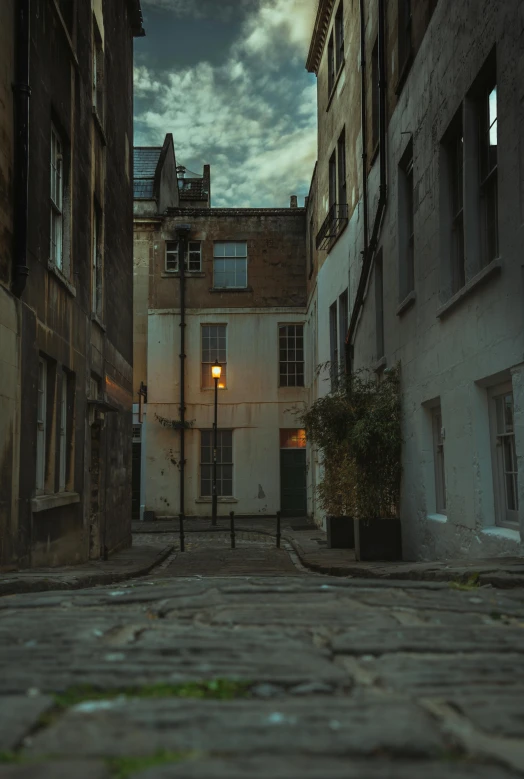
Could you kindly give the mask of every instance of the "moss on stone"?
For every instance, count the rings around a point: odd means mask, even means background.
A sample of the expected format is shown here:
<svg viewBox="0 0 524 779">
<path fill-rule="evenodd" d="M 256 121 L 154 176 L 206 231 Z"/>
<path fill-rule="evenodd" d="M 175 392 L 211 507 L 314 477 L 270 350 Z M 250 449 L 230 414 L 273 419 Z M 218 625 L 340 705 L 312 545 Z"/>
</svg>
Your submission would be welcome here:
<svg viewBox="0 0 524 779">
<path fill-rule="evenodd" d="M 113 778 L 114 779 L 127 779 L 137 772 L 150 768 L 179 762 L 188 759 L 192 753 L 182 753 L 176 752 L 162 751 L 153 755 L 136 757 L 121 757 L 109 759 L 106 762 Z"/>
</svg>

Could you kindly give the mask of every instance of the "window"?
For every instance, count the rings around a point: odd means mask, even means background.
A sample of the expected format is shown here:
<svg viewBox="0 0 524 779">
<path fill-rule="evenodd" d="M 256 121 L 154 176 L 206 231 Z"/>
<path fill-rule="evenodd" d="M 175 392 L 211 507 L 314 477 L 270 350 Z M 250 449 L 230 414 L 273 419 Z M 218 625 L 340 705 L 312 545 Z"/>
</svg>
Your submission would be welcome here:
<svg viewBox="0 0 524 779">
<path fill-rule="evenodd" d="M 166 271 L 171 272 L 178 272 L 179 267 L 178 262 L 178 241 L 166 241 L 166 248 L 165 267 Z"/>
<path fill-rule="evenodd" d="M 384 307 L 383 284 L 383 270 L 382 251 L 380 251 L 375 258 L 375 303 L 376 325 L 376 355 L 378 361 L 385 355 L 384 334 Z"/>
<path fill-rule="evenodd" d="M 217 430 L 217 496 L 222 497 L 233 497 L 233 471 L 232 430 Z M 200 491 L 201 497 L 211 497 L 213 482 L 213 430 L 201 430 L 200 476 Z"/>
<path fill-rule="evenodd" d="M 299 325 L 281 325 L 279 328 L 279 387 L 304 387 L 304 358 L 303 325 Z"/>
<path fill-rule="evenodd" d="M 67 376 L 64 372 L 62 375 L 60 405 L 59 430 L 59 491 L 64 491 L 66 487 L 67 457 Z"/>
<path fill-rule="evenodd" d="M 93 236 L 92 259 L 92 312 L 98 316 L 102 316 L 103 271 L 102 264 L 102 253 L 103 249 L 102 236 L 102 227 L 103 213 L 101 208 L 95 200 L 93 204 Z"/>
<path fill-rule="evenodd" d="M 334 151 L 329 161 L 329 208 L 331 209 L 336 202 L 336 192 L 337 188 L 336 173 L 336 152 Z"/>
<path fill-rule="evenodd" d="M 224 324 L 220 325 L 202 325 L 201 331 L 202 345 L 202 389 L 214 389 L 214 382 L 211 371 L 212 366 L 217 359 L 222 368 L 221 378 L 218 386 L 222 389 L 227 386 L 227 369 L 226 334 L 227 325 Z"/>
<path fill-rule="evenodd" d="M 50 260 L 59 270 L 63 270 L 63 224 L 64 220 L 63 207 L 64 174 L 63 155 L 63 149 L 62 142 L 59 135 L 54 126 L 51 126 L 51 133 L 50 190 L 51 205 L 50 226 Z"/>
<path fill-rule="evenodd" d="M 330 307 L 329 311 L 330 341 L 330 359 L 331 363 L 330 368 L 331 390 L 334 391 L 338 385 L 339 361 L 339 347 L 338 338 L 337 315 L 337 302 L 335 301 Z"/>
<path fill-rule="evenodd" d="M 280 429 L 280 449 L 297 448 L 306 448 L 306 433 L 304 429 Z"/>
<path fill-rule="evenodd" d="M 46 424 L 47 402 L 47 361 L 40 357 L 38 367 L 38 386 L 37 409 L 37 434 L 36 438 L 37 450 L 36 475 L 36 489 L 38 493 L 42 493 L 45 487 L 46 469 Z"/>
<path fill-rule="evenodd" d="M 411 0 L 398 0 L 398 54 L 399 76 L 401 76 L 403 70 L 407 64 L 410 58 L 412 50 L 411 34 L 412 22 L 412 15 Z"/>
<path fill-rule="evenodd" d="M 335 79 L 335 64 L 334 49 L 333 34 L 331 35 L 328 46 L 328 92 L 330 95 L 334 87 Z"/>
<path fill-rule="evenodd" d="M 337 73 L 344 62 L 344 35 L 343 12 L 343 3 L 340 1 L 335 19 L 335 25 L 336 67 Z"/>
<path fill-rule="evenodd" d="M 247 288 L 247 244 L 244 240 L 243 242 L 223 242 L 215 243 L 214 248 L 214 288 Z"/>
<path fill-rule="evenodd" d="M 465 283 L 465 254 L 464 231 L 464 147 L 462 113 L 460 109 L 445 137 L 445 146 L 447 162 L 448 196 L 448 201 L 450 205 L 451 273 L 451 290 L 453 294 L 463 287 Z"/>
<path fill-rule="evenodd" d="M 345 140 L 345 130 L 343 130 L 338 140 L 337 145 L 338 178 L 338 204 L 347 204 L 346 163 Z"/>
<path fill-rule="evenodd" d="M 372 51 L 371 76 L 372 80 L 371 91 L 371 96 L 372 104 L 371 108 L 372 112 L 372 145 L 373 151 L 378 146 L 379 140 L 379 58 L 378 37 Z"/>
<path fill-rule="evenodd" d="M 309 258 L 310 276 L 312 275 L 314 268 L 314 227 L 313 216 L 310 220 L 309 231 Z"/>
<path fill-rule="evenodd" d="M 498 178 L 497 174 L 498 150 L 498 127 L 497 86 L 494 78 L 484 86 L 480 109 L 480 181 L 481 217 L 481 231 L 483 258 L 483 264 L 486 265 L 498 256 Z"/>
<path fill-rule="evenodd" d="M 432 412 L 433 450 L 434 456 L 435 480 L 435 491 L 436 509 L 437 513 L 446 515 L 446 497 L 445 476 L 444 453 L 444 447 L 443 443 L 444 439 L 442 423 L 441 405 L 433 407 Z"/>
<path fill-rule="evenodd" d="M 398 200 L 399 206 L 399 300 L 402 301 L 414 288 L 414 208 L 413 185 L 413 144 L 411 140 L 399 164 L 398 176 L 399 196 Z"/>
<path fill-rule="evenodd" d="M 346 346 L 345 341 L 348 330 L 348 317 L 349 313 L 348 308 L 348 292 L 347 290 L 339 296 L 339 321 L 340 359 L 341 365 L 345 372 L 347 370 L 346 357 Z"/>
<path fill-rule="evenodd" d="M 104 51 L 102 43 L 102 39 L 95 19 L 93 17 L 93 107 L 100 121 L 103 123 L 104 117 Z"/>
<path fill-rule="evenodd" d="M 188 259 L 185 264 L 185 270 L 191 272 L 201 272 L 201 242 L 191 241 L 188 244 Z M 178 241 L 166 241 L 165 271 L 169 272 L 179 272 L 179 246 Z"/>
<path fill-rule="evenodd" d="M 491 390 L 490 394 L 492 425 L 494 449 L 494 475 L 497 523 L 513 527 L 518 524 L 518 472 L 515 442 L 514 413 L 514 404 L 511 383 Z"/>
</svg>

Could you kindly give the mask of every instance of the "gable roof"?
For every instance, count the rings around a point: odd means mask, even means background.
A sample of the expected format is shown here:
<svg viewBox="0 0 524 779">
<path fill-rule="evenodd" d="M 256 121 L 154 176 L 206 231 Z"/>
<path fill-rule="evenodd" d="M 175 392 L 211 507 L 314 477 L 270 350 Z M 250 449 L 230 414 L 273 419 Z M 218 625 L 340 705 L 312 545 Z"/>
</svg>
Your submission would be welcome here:
<svg viewBox="0 0 524 779">
<path fill-rule="evenodd" d="M 162 151 L 162 147 L 134 147 L 134 198 L 139 199 L 154 199 L 154 183 L 155 175 L 160 155 Z"/>
</svg>

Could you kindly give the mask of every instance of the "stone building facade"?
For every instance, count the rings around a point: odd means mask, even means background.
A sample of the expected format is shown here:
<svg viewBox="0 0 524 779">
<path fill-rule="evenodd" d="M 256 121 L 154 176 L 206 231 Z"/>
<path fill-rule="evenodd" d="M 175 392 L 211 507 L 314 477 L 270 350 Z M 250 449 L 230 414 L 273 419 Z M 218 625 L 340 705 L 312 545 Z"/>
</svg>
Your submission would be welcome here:
<svg viewBox="0 0 524 779">
<path fill-rule="evenodd" d="M 223 367 L 218 392 L 218 514 L 273 515 L 280 509 L 289 514 L 304 515 L 306 510 L 305 442 L 293 411 L 306 400 L 303 336 L 306 310 L 305 255 L 305 210 L 294 205 L 288 209 L 230 209 L 194 208 L 181 196 L 176 205 L 150 217 L 151 201 L 135 200 L 135 344 L 134 390 L 147 386 L 147 402 L 135 407 L 137 463 L 141 461 L 140 516 L 211 516 L 211 451 L 214 416 L 214 384 L 209 370 L 216 359 Z M 187 424 L 182 445 L 179 424 L 183 405 Z M 181 251 L 186 257 L 185 274 L 181 279 Z M 183 284 L 185 302 L 180 298 Z"/>
<path fill-rule="evenodd" d="M 0 565 L 21 567 L 75 563 L 109 554 L 131 543 L 130 514 L 132 391 L 132 82 L 133 36 L 144 34 L 139 0 L 51 0 L 45 3 L 7 1 L 1 8 L 2 55 L 0 97 L 9 110 L 2 113 L 2 169 L 1 236 L 1 321 L 0 360 L 6 389 L 2 394 L 2 477 L 0 488 Z M 9 139 L 11 83 L 15 83 L 17 146 Z M 7 67 L 13 55 L 10 45 L 14 40 L 17 59 L 10 71 Z M 24 189 L 24 164 L 29 170 Z"/>
<path fill-rule="evenodd" d="M 308 341 L 316 362 L 349 360 L 349 369 L 368 368 L 380 376 L 399 361 L 401 372 L 404 440 L 401 515 L 405 558 L 428 559 L 522 553 L 524 532 L 524 347 L 522 246 L 524 231 L 524 55 L 524 13 L 518 1 L 466 3 L 363 0 L 358 4 L 340 0 L 320 0 L 306 68 L 318 75 L 318 161 L 308 203 Z M 329 389 L 329 374 L 312 391 L 312 399 Z M 311 490 L 321 473 L 311 454 Z M 322 522 L 313 500 L 310 511 Z"/>
</svg>

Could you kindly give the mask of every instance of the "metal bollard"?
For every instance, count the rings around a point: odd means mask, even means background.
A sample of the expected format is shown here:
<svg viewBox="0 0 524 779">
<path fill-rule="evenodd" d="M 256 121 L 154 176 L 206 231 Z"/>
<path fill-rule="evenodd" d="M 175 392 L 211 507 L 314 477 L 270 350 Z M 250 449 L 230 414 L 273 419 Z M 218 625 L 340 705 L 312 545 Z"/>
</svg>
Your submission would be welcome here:
<svg viewBox="0 0 524 779">
<path fill-rule="evenodd" d="M 185 551 L 184 534 L 184 516 L 183 514 L 179 514 L 179 521 L 180 543 L 180 551 L 183 552 Z"/>
<path fill-rule="evenodd" d="M 235 549 L 236 546 L 235 541 L 235 534 L 234 515 L 234 511 L 230 511 L 230 523 L 231 545 L 231 549 Z"/>
<path fill-rule="evenodd" d="M 281 512 L 277 510 L 276 516 L 277 520 L 277 524 L 276 541 L 277 548 L 280 548 L 281 532 Z"/>
</svg>

